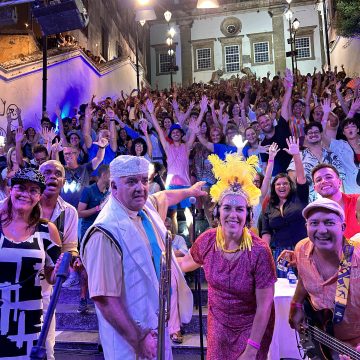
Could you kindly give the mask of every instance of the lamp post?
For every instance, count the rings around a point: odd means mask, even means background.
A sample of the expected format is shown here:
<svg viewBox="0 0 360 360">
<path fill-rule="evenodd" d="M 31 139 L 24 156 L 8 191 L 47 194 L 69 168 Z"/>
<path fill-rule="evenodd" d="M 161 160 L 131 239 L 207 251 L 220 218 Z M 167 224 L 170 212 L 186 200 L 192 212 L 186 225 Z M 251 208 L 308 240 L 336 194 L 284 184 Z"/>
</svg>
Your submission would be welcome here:
<svg viewBox="0 0 360 360">
<path fill-rule="evenodd" d="M 293 47 L 294 51 L 295 67 L 295 78 L 297 75 L 297 70 L 298 72 L 297 63 L 297 58 L 296 41 L 296 33 L 300 25 L 300 22 L 296 17 L 292 23 L 293 35 Z"/>
<path fill-rule="evenodd" d="M 285 18 L 287 19 L 289 26 L 290 37 L 287 41 L 289 45 L 290 43 L 290 52 L 287 52 L 286 55 L 287 57 L 291 56 L 292 70 L 293 74 L 295 72 L 294 55 L 294 45 L 293 40 L 292 25 L 291 21 L 293 16 L 293 12 L 290 8 L 290 6 L 291 0 L 287 0 L 288 4 L 288 8 L 285 13 Z"/>
<path fill-rule="evenodd" d="M 174 60 L 173 62 L 175 52 L 173 48 L 173 43 L 174 37 L 176 33 L 174 28 L 172 26 L 170 29 L 170 21 L 172 16 L 171 12 L 167 10 L 164 14 L 164 17 L 168 25 L 168 36 L 166 40 L 166 41 L 168 48 L 167 54 L 168 52 L 170 62 L 169 66 L 170 76 L 170 88 L 172 88 L 173 84 L 173 74 Z"/>
</svg>

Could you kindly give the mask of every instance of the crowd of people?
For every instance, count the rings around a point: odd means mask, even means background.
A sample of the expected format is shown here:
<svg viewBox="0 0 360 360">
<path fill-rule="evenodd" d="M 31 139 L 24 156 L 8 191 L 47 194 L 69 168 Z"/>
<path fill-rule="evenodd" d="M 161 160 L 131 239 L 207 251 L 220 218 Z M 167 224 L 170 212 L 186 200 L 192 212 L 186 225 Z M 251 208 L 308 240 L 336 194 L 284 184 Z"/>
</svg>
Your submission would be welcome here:
<svg viewBox="0 0 360 360">
<path fill-rule="evenodd" d="M 174 252 L 172 262 L 171 313 L 165 347 L 167 359 L 171 359 L 171 342 L 182 342 L 181 324 L 191 320 L 192 294 L 182 274 L 203 266 L 209 287 L 208 344 L 207 359 L 266 359 L 274 326 L 273 298 L 276 279 L 287 275 L 277 264 L 278 259 L 288 261 L 300 278 L 291 306 L 290 325 L 299 330 L 303 319 L 303 303 L 308 296 L 316 309 L 333 308 L 334 302 L 344 304 L 339 298 L 338 271 L 347 272 L 349 279 L 345 297 L 346 310 L 335 326 L 335 336 L 355 349 L 360 343 L 358 312 L 357 265 L 360 253 L 355 245 L 360 233 L 360 93 L 360 79 L 347 78 L 345 69 L 335 68 L 304 75 L 293 75 L 287 68 L 283 76 L 257 78 L 248 76 L 207 84 L 202 83 L 162 90 L 143 87 L 115 98 L 96 99 L 95 95 L 66 118 L 60 106 L 42 117 L 40 127 L 25 127 L 26 123 L 19 115 L 19 127 L 13 131 L 9 117 L 5 144 L 0 145 L 1 194 L 0 227 L 0 269 L 7 266 L 10 271 L 0 271 L 1 314 L 9 318 L 1 322 L 0 357 L 27 358 L 31 343 L 36 341 L 41 325 L 41 308 L 46 312 L 51 293 L 51 284 L 63 252 L 72 252 L 73 260 L 64 288 L 80 284 L 79 314 L 88 311 L 88 297 L 94 300 L 105 357 L 111 359 L 155 358 L 156 354 L 159 266 L 167 231 L 171 230 Z M 189 208 L 191 196 L 197 197 L 196 207 L 197 217 L 205 219 L 209 228 L 196 239 L 190 238 L 187 244 L 178 235 L 178 215 Z M 54 359 L 55 323 L 54 318 L 47 340 L 47 359 Z M 43 271 L 47 280 L 38 276 Z"/>
</svg>

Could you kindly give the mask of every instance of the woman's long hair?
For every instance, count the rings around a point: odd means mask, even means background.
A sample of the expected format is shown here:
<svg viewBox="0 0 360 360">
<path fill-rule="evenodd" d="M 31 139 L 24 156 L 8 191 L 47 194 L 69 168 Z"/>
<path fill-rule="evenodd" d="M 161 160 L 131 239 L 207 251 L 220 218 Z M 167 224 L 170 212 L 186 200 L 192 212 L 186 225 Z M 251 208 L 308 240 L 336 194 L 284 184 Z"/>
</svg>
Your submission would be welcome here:
<svg viewBox="0 0 360 360">
<path fill-rule="evenodd" d="M 13 161 L 11 160 L 11 156 L 14 151 L 15 151 L 15 147 L 11 147 L 11 149 L 10 147 L 7 153 L 6 160 L 7 158 L 7 168 L 8 172 L 12 170 L 14 165 Z"/>
<path fill-rule="evenodd" d="M 13 207 L 10 195 L 5 202 L 5 205 L 2 209 L 0 213 L 0 217 L 2 225 L 2 226 L 6 226 L 10 224 L 13 220 Z M 31 212 L 29 218 L 28 228 L 30 228 L 38 224 L 40 220 L 41 212 L 40 202 L 38 202 L 34 207 Z"/>
<path fill-rule="evenodd" d="M 271 185 L 270 198 L 270 204 L 273 206 L 275 206 L 279 204 L 280 202 L 280 200 L 275 190 L 275 184 L 277 180 L 281 178 L 285 178 L 289 181 L 290 187 L 290 191 L 287 197 L 287 198 L 291 198 L 296 191 L 296 185 L 293 181 L 288 174 L 284 173 L 280 173 L 275 176 L 273 181 Z"/>
</svg>

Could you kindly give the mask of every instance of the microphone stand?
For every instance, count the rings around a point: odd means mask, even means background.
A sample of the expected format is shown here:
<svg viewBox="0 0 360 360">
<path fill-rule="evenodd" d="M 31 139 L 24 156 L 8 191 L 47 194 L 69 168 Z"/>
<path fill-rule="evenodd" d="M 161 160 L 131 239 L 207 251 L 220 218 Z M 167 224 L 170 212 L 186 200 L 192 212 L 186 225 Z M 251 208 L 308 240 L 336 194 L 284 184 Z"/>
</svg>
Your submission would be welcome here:
<svg viewBox="0 0 360 360">
<path fill-rule="evenodd" d="M 55 284 L 54 289 L 49 305 L 39 338 L 36 345 L 32 347 L 30 358 L 32 360 L 42 360 L 46 359 L 46 348 L 45 343 L 48 333 L 49 329 L 55 310 L 56 305 L 59 297 L 62 285 L 66 278 L 68 273 L 70 262 L 72 258 L 71 252 L 65 252 L 63 257 L 58 271 L 56 275 L 57 279 Z"/>
<path fill-rule="evenodd" d="M 195 293 L 197 296 L 197 302 L 199 313 L 199 322 L 200 340 L 201 360 L 205 359 L 204 349 L 203 332 L 203 326 L 202 305 L 201 282 L 201 275 L 200 277 L 201 268 L 200 268 L 195 271 Z M 192 197 L 190 197 L 191 208 L 191 212 L 193 221 L 193 225 L 192 232 L 193 242 L 195 242 L 196 236 L 196 229 L 195 208 L 196 198 Z"/>
</svg>

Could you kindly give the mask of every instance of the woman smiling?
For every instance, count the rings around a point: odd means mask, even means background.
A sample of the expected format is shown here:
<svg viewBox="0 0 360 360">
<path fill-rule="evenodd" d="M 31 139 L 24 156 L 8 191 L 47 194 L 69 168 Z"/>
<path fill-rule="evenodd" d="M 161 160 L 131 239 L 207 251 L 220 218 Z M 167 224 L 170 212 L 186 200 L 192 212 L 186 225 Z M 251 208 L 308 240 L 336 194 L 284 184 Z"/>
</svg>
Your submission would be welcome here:
<svg viewBox="0 0 360 360">
<path fill-rule="evenodd" d="M 238 154 L 228 154 L 224 163 L 215 155 L 210 155 L 209 159 L 213 166 L 214 175 L 219 181 L 210 189 L 210 194 L 216 205 L 215 211 L 221 225 L 216 229 L 211 229 L 203 233 L 195 242 L 191 249 L 189 254 L 179 260 L 181 269 L 185 271 L 191 271 L 203 266 L 209 289 L 208 294 L 208 309 L 207 360 L 221 359 L 233 360 L 258 359 L 266 359 L 272 336 L 274 322 L 273 299 L 276 278 L 274 262 L 268 245 L 248 230 L 252 215 L 252 206 L 258 202 L 260 191 L 253 183 L 256 172 L 254 167 L 257 162 L 255 157 L 251 157 L 247 162 L 242 161 Z"/>
<path fill-rule="evenodd" d="M 61 243 L 58 232 L 54 224 L 44 222 L 40 218 L 40 207 L 39 203 L 41 195 L 45 188 L 45 178 L 36 170 L 28 168 L 16 172 L 11 181 L 10 195 L 5 202 L 0 214 L 0 328 L 0 358 L 13 359 L 29 359 L 31 348 L 36 342 L 40 332 L 42 323 L 42 304 L 40 278 L 43 273 L 48 282 L 53 283 L 60 259 Z"/>
</svg>

